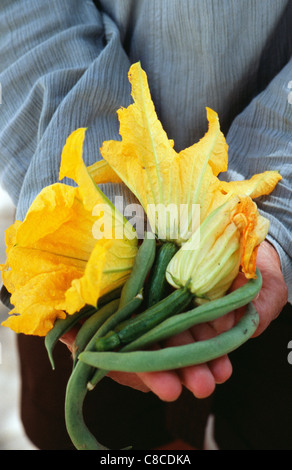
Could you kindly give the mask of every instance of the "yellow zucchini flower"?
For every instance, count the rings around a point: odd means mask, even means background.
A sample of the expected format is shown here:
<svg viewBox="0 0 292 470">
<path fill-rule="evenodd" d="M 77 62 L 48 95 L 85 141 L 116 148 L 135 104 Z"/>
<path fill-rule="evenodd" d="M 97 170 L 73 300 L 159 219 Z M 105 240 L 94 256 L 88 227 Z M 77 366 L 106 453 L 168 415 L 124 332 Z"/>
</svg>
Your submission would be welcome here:
<svg viewBox="0 0 292 470">
<path fill-rule="evenodd" d="M 97 306 L 99 297 L 124 283 L 131 271 L 137 250 L 137 241 L 134 230 L 107 199 L 94 182 L 82 159 L 83 143 L 86 129 L 79 129 L 70 135 L 62 152 L 60 179 L 66 176 L 74 180 L 78 186 L 74 187 L 59 182 L 43 189 L 31 205 L 23 222 L 17 221 L 6 231 L 7 257 L 6 263 L 1 267 L 4 285 L 11 294 L 11 302 L 14 306 L 8 319 L 2 323 L 18 333 L 45 336 L 53 326 L 56 319 L 65 318 L 66 314 L 73 314 L 87 304 Z M 115 238 L 116 231 L 120 235 Z"/>
<path fill-rule="evenodd" d="M 221 132 L 217 113 L 207 107 L 208 130 L 200 141 L 177 153 L 174 148 L 174 142 L 169 139 L 157 117 L 151 97 L 146 74 L 138 63 L 132 65 L 129 71 L 129 78 L 132 88 L 133 105 L 118 110 L 121 140 L 104 142 L 101 149 L 103 159 L 92 166 L 91 170 L 97 183 L 116 182 L 124 182 L 139 201 L 147 215 L 152 230 L 160 240 L 170 240 L 180 245 L 187 241 L 203 220 L 217 207 L 223 204 L 229 194 L 249 195 L 253 198 L 270 193 L 281 178 L 278 172 L 269 171 L 254 176 L 251 180 L 229 183 L 221 182 L 218 177 L 219 173 L 228 171 L 228 146 L 224 136 Z"/>
<path fill-rule="evenodd" d="M 201 225 L 188 241 L 184 244 L 174 256 L 168 265 L 166 277 L 168 281 L 173 287 L 178 288 L 187 284 L 192 293 L 196 296 L 198 303 L 201 299 L 210 300 L 222 297 L 229 288 L 241 268 L 247 279 L 256 278 L 256 255 L 259 244 L 265 239 L 269 228 L 269 221 L 258 213 L 257 206 L 249 196 L 230 196 L 226 202 L 208 215 Z"/>
</svg>

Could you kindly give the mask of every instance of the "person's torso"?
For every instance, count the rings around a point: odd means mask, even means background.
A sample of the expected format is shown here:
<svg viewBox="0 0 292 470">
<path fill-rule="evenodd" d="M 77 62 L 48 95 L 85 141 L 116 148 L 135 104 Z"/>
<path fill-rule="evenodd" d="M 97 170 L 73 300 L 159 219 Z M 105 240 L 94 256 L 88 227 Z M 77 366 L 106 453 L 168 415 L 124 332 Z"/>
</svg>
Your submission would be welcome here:
<svg viewBox="0 0 292 470">
<path fill-rule="evenodd" d="M 202 137 L 207 125 L 205 107 L 210 107 L 218 113 L 222 129 L 226 133 L 234 117 L 241 112 L 253 97 L 265 88 L 271 79 L 278 73 L 288 60 L 292 52 L 292 37 L 290 30 L 292 15 L 292 6 L 289 0 L 266 1 L 259 0 L 100 0 L 99 4 L 104 12 L 114 21 L 120 32 L 122 44 L 132 63 L 139 60 L 147 74 L 153 100 L 159 117 L 170 138 L 175 140 L 175 149 L 179 150 Z"/>
</svg>

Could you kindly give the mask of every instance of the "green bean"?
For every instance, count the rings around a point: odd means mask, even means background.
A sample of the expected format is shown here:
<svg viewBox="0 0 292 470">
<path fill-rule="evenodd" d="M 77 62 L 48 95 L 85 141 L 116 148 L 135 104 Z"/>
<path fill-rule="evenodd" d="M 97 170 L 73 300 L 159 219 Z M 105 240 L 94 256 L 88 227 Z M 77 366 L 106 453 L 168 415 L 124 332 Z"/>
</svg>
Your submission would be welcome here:
<svg viewBox="0 0 292 470">
<path fill-rule="evenodd" d="M 97 342 L 98 338 L 106 336 L 113 328 L 126 318 L 130 316 L 142 303 L 142 296 L 138 296 L 130 301 L 126 306 L 119 309 L 106 320 L 99 328 L 97 332 L 94 337 Z M 88 383 L 88 390 L 92 390 L 95 386 L 100 380 L 100 376 L 99 371 L 95 371 L 92 379 Z"/>
<path fill-rule="evenodd" d="M 47 334 L 45 338 L 45 346 L 47 350 L 49 359 L 53 370 L 55 369 L 55 365 L 53 357 L 53 351 L 57 343 L 63 335 L 69 331 L 82 319 L 89 316 L 96 311 L 96 308 L 87 305 L 78 312 L 72 315 L 67 315 L 66 319 L 57 319 L 53 327 Z"/>
<path fill-rule="evenodd" d="M 238 323 L 231 329 L 213 338 L 185 345 L 165 348 L 160 350 L 150 351 L 116 352 L 83 352 L 80 356 L 80 361 L 97 368 L 114 371 L 137 372 L 144 372 L 170 370 L 208 362 L 218 357 L 228 354 L 248 340 L 256 330 L 259 321 L 258 314 L 252 303 L 249 303 L 245 313 Z"/>
<path fill-rule="evenodd" d="M 95 345 L 99 338 L 104 337 L 110 332 L 118 325 L 131 315 L 141 304 L 143 299 L 142 295 L 137 295 L 139 296 L 131 300 L 126 306 L 121 308 L 106 321 L 99 329 L 98 334 L 96 337 L 96 341 L 94 347 L 95 351 Z M 100 372 L 98 369 L 93 375 L 91 379 L 87 385 L 88 390 L 92 390 L 95 386 L 101 379 Z"/>
<path fill-rule="evenodd" d="M 119 299 L 120 297 L 123 286 L 121 286 L 105 294 L 101 297 L 98 300 L 97 306 L 100 308 L 107 304 L 113 300 Z"/>
<path fill-rule="evenodd" d="M 91 378 L 87 383 L 87 387 L 88 391 L 92 391 L 96 386 L 102 379 L 102 378 L 110 372 L 109 370 L 99 369 L 95 368 L 94 374 L 93 374 Z"/>
<path fill-rule="evenodd" d="M 85 347 L 93 335 L 97 330 L 104 322 L 108 318 L 117 311 L 120 302 L 119 298 L 109 302 L 102 307 L 98 310 L 85 321 L 81 326 L 76 336 L 74 341 L 73 352 L 73 366 L 75 366 L 79 355 L 81 351 L 83 351 Z"/>
<path fill-rule="evenodd" d="M 76 366 L 71 375 L 67 385 L 65 404 L 65 414 L 67 430 L 70 437 L 77 449 L 84 450 L 102 450 L 107 449 L 96 441 L 95 437 L 91 434 L 84 422 L 82 408 L 88 390 L 87 385 L 91 377 L 94 372 L 94 368 L 89 367 L 79 361 Z M 106 334 L 107 330 L 115 326 L 121 319 L 125 318 L 132 313 L 142 303 L 142 297 L 138 296 L 130 301 L 129 303 L 110 316 L 99 328 L 93 336 L 85 348 L 85 351 L 94 350 L 96 341 L 99 336 Z M 100 379 L 109 372 L 105 371 L 100 373 Z"/>
<path fill-rule="evenodd" d="M 89 389 L 87 385 L 94 373 L 95 369 L 83 363 L 78 360 L 76 365 L 72 372 L 67 385 L 65 401 L 65 416 L 67 431 L 75 447 L 80 450 L 105 450 L 106 448 L 99 444 L 87 427 L 83 417 L 83 404 L 87 393 Z M 138 296 L 133 299 L 126 305 L 110 316 L 98 329 L 90 340 L 85 348 L 84 352 L 86 352 L 94 350 L 96 341 L 99 336 L 106 334 L 109 328 L 113 327 L 122 319 L 134 312 L 136 308 L 142 303 L 142 297 Z M 100 379 L 109 372 L 104 370 L 101 374 Z"/>
<path fill-rule="evenodd" d="M 232 292 L 219 299 L 214 300 L 196 307 L 186 312 L 175 315 L 167 319 L 137 339 L 133 341 L 123 348 L 124 351 L 144 348 L 160 341 L 162 341 L 182 332 L 198 324 L 213 321 L 230 312 L 246 305 L 253 300 L 260 290 L 262 285 L 262 277 L 260 272 L 257 268 L 257 278 L 249 280 L 246 284 Z"/>
<path fill-rule="evenodd" d="M 77 450 L 106 450 L 106 447 L 100 444 L 89 430 L 84 420 L 83 413 L 83 405 L 88 391 L 87 384 L 95 369 L 86 364 L 78 361 L 70 376 L 69 380 L 67 384 L 65 402 L 65 418 L 67 431 L 70 438 Z M 90 343 L 84 350 L 90 350 Z M 103 376 L 107 374 L 105 370 Z"/>
<path fill-rule="evenodd" d="M 156 241 L 153 234 L 149 233 L 150 234 L 146 233 L 143 241 L 138 250 L 132 270 L 130 276 L 127 280 L 123 287 L 120 299 L 120 308 L 129 302 L 128 301 L 137 295 L 141 290 L 144 286 L 145 281 L 148 274 L 153 264 L 155 258 L 156 250 Z"/>
<path fill-rule="evenodd" d="M 147 292 L 145 296 L 147 308 L 148 308 L 155 304 L 165 297 L 170 293 L 170 286 L 166 278 L 165 273 L 168 265 L 170 261 L 179 248 L 175 243 L 171 242 L 166 242 L 161 245 L 158 251 L 154 264 L 152 267 L 146 289 Z"/>
</svg>

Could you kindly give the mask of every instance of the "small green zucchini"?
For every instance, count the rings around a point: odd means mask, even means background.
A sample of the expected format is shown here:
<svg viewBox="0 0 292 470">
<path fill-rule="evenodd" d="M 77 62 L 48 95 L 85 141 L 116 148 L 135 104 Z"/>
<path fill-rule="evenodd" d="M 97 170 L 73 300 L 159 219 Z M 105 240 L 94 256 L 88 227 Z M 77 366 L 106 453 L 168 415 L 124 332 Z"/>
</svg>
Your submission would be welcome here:
<svg viewBox="0 0 292 470">
<path fill-rule="evenodd" d="M 103 338 L 99 338 L 96 343 L 96 349 L 99 351 L 113 349 L 122 344 L 128 343 L 140 337 L 144 333 L 150 330 L 167 318 L 184 310 L 190 303 L 194 295 L 186 288 L 182 288 L 174 291 L 168 296 L 142 313 L 139 313 L 133 318 L 124 323 L 122 329 L 119 324 L 115 331 L 109 332 L 107 336 Z"/>
<path fill-rule="evenodd" d="M 150 276 L 146 286 L 146 292 L 145 296 L 146 304 L 147 308 L 148 308 L 157 303 L 169 294 L 171 286 L 168 283 L 165 275 L 167 267 L 170 261 L 179 248 L 175 243 L 169 242 L 165 242 L 158 248 L 156 258 L 151 270 Z"/>
</svg>

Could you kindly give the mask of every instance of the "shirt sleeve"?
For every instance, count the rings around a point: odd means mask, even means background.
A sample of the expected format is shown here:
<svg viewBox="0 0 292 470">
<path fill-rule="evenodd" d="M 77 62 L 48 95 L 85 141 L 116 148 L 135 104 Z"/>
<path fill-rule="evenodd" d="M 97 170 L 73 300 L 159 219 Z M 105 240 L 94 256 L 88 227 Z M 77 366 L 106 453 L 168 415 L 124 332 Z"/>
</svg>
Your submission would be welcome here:
<svg viewBox="0 0 292 470">
<path fill-rule="evenodd" d="M 267 238 L 275 247 L 280 257 L 283 274 L 288 287 L 289 295 L 289 303 L 292 303 L 292 165 L 292 140 L 291 136 L 292 124 L 292 58 L 276 77 L 270 83 L 264 91 L 254 98 L 241 114 L 236 117 L 227 135 L 227 141 L 229 145 L 229 168 L 225 178 L 231 180 L 247 179 L 254 174 L 269 170 L 278 170 L 283 177 L 271 195 L 259 198 L 256 201 L 260 212 L 270 220 L 270 229 Z M 223 174 L 221 179 L 225 179 Z"/>
<path fill-rule="evenodd" d="M 100 158 L 99 150 L 104 140 L 118 138 L 119 127 L 116 111 L 121 105 L 128 106 L 130 98 L 130 89 L 127 76 L 130 65 L 129 60 L 121 44 L 118 28 L 104 12 L 100 12 L 93 1 L 67 0 L 63 2 L 56 0 L 26 0 L 25 9 L 23 0 L 0 0 L 0 28 L 1 32 L 0 53 L 0 78 L 2 97 L 0 120 L 0 164 L 1 184 L 11 197 L 17 208 L 16 218 L 23 219 L 32 201 L 42 188 L 58 180 L 61 152 L 67 138 L 77 127 L 88 127 L 84 148 L 84 159 L 88 165 Z M 121 184 L 120 194 L 127 190 Z M 129 191 L 125 196 L 130 198 Z"/>
</svg>

